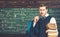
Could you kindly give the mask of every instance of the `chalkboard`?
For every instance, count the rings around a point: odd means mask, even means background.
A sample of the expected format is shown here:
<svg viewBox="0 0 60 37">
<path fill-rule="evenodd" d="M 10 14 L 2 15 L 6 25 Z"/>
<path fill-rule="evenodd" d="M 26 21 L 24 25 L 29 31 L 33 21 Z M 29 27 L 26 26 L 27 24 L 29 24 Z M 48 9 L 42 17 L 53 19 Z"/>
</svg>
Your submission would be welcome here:
<svg viewBox="0 0 60 37">
<path fill-rule="evenodd" d="M 38 10 L 38 8 L 0 8 L 0 34 L 22 34 L 26 33 L 27 27 L 29 21 L 33 20 L 34 16 L 40 16 Z M 49 8 L 49 11 L 48 11 L 50 15 L 54 16 L 56 18 L 58 26 L 58 30 L 60 28 L 59 23 L 60 25 L 59 21 L 60 23 L 60 8 Z"/>
</svg>

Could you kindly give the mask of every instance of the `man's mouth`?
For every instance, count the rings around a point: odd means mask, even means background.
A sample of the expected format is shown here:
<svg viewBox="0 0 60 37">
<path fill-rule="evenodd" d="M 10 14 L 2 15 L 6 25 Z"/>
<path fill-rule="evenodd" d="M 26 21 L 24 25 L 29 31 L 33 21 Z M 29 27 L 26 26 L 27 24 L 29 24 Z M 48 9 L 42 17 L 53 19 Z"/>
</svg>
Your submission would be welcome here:
<svg viewBox="0 0 60 37">
<path fill-rule="evenodd" d="M 43 14 L 42 12 L 41 14 Z"/>
</svg>

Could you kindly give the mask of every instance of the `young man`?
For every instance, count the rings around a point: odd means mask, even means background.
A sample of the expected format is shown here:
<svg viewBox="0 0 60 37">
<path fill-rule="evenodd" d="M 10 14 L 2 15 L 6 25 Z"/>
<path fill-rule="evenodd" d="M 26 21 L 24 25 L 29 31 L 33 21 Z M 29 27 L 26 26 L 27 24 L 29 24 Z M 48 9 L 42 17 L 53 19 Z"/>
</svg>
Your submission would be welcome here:
<svg viewBox="0 0 60 37">
<path fill-rule="evenodd" d="M 46 25 L 49 23 L 55 24 L 56 30 L 58 33 L 56 21 L 54 17 L 50 16 L 48 13 L 48 9 L 46 5 L 42 4 L 41 4 L 39 8 L 39 12 L 42 17 L 41 19 L 40 17 L 39 21 L 37 18 L 38 22 L 34 22 L 33 25 L 35 24 L 36 26 L 35 27 L 35 31 L 38 33 L 38 37 L 47 37 L 47 33 L 45 33 L 49 31 L 46 30 Z M 36 19 L 35 18 L 35 20 L 36 20 Z M 39 32 L 37 32 L 37 31 L 38 31 Z"/>
<path fill-rule="evenodd" d="M 39 16 L 35 17 L 33 18 L 35 18 L 32 22 L 30 29 L 30 34 L 29 32 L 30 37 L 34 37 L 35 35 L 35 34 L 39 37 L 47 37 L 47 33 L 45 33 L 49 31 L 46 31 L 46 26 L 48 23 L 52 23 L 55 24 L 56 28 L 57 31 L 57 27 L 55 18 L 49 15 L 48 13 L 48 9 L 46 5 L 42 4 L 39 6 L 39 14 L 43 17 L 41 18 L 37 17 Z"/>
</svg>

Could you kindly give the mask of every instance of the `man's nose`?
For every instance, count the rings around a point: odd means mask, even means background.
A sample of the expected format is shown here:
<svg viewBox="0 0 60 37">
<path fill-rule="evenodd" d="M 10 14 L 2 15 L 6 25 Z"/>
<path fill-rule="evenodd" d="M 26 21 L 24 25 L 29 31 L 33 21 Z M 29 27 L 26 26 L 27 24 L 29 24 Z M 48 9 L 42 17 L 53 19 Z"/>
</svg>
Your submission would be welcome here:
<svg viewBox="0 0 60 37">
<path fill-rule="evenodd" d="M 43 13 L 43 11 L 39 11 L 42 13 Z"/>
</svg>

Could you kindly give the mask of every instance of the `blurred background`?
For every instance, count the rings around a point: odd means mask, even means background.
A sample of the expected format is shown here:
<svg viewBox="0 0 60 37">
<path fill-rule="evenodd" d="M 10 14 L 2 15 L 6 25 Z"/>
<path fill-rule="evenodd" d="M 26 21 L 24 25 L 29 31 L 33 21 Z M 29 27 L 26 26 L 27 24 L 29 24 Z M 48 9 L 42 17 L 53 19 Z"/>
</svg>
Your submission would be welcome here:
<svg viewBox="0 0 60 37">
<path fill-rule="evenodd" d="M 27 30 L 28 22 L 34 19 L 32 18 L 37 15 L 38 16 L 40 16 L 38 10 L 38 6 L 42 3 L 46 4 L 49 8 L 49 11 L 48 11 L 50 15 L 55 17 L 56 19 L 59 33 L 60 36 L 60 0 L 0 0 L 0 36 L 2 37 L 25 37 L 26 32 Z M 25 36 L 23 36 L 23 35 L 24 35 Z"/>
</svg>

